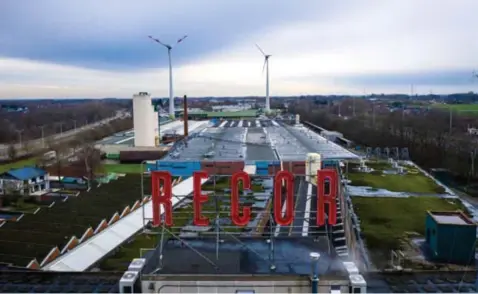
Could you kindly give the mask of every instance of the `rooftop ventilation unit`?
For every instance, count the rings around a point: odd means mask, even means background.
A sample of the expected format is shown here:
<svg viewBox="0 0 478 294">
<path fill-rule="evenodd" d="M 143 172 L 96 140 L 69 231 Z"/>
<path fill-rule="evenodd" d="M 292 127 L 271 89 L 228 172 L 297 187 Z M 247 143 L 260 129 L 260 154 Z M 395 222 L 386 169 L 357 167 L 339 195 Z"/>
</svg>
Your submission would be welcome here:
<svg viewBox="0 0 478 294">
<path fill-rule="evenodd" d="M 358 275 L 359 273 L 358 267 L 356 266 L 354 262 L 343 262 L 343 264 L 349 275 Z"/>
<path fill-rule="evenodd" d="M 146 259 L 142 258 L 135 258 L 137 259 L 133 259 L 133 260 L 130 264 L 128 268 L 128 271 L 141 272 L 145 265 L 146 261 Z"/>
<path fill-rule="evenodd" d="M 365 280 L 362 275 L 356 274 L 355 275 L 351 275 L 349 276 L 350 286 L 349 293 L 366 293 L 367 285 Z"/>
<path fill-rule="evenodd" d="M 141 291 L 139 283 L 140 283 L 139 278 L 139 274 L 138 272 L 130 271 L 126 271 L 120 280 L 119 285 L 119 293 L 140 293 Z"/>
</svg>

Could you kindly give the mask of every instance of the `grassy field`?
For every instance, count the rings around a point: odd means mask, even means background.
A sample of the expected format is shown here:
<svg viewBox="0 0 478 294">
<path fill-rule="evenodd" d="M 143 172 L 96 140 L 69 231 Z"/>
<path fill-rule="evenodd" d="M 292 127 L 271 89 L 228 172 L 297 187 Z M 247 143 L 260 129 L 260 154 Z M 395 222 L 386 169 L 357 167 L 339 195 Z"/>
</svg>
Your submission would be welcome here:
<svg viewBox="0 0 478 294">
<path fill-rule="evenodd" d="M 378 198 L 372 197 L 353 197 L 352 200 L 354 206 L 354 210 L 357 214 L 361 223 L 362 234 L 365 239 L 368 249 L 372 251 L 377 250 L 384 250 L 388 251 L 400 248 L 400 240 L 403 240 L 405 233 L 410 232 L 415 232 L 424 236 L 425 226 L 426 211 L 453 211 L 459 209 L 466 210 L 459 202 L 455 203 L 451 203 L 444 199 L 435 197 L 418 197 L 400 198 L 382 197 Z"/>
<path fill-rule="evenodd" d="M 205 184 L 202 186 L 202 190 L 207 191 L 222 191 L 225 189 L 229 189 L 230 187 L 230 179 L 229 177 L 225 178 L 218 179 L 215 184 L 211 183 L 212 184 Z M 251 190 L 254 192 L 263 192 L 264 188 L 260 185 L 251 184 Z M 242 190 L 241 185 L 239 189 L 240 191 Z"/>
<path fill-rule="evenodd" d="M 132 259 L 140 257 L 141 248 L 147 249 L 156 247 L 159 235 L 138 235 L 132 242 L 124 245 L 120 247 L 118 251 L 113 256 L 106 259 L 100 264 L 100 269 L 107 271 L 123 271 L 127 269 L 129 264 L 131 263 Z"/>
<path fill-rule="evenodd" d="M 10 163 L 0 165 L 0 173 L 6 172 L 7 171 L 11 169 L 21 168 L 27 166 L 35 166 L 38 160 L 37 158 L 28 158 L 30 159 L 26 159 Z"/>
<path fill-rule="evenodd" d="M 247 110 L 231 112 L 207 112 L 207 116 L 210 118 L 215 117 L 228 117 L 226 118 L 233 117 L 248 117 L 252 118 L 257 116 L 257 110 L 251 109 L 253 110 Z"/>
<path fill-rule="evenodd" d="M 128 174 L 135 173 L 135 174 L 143 172 L 145 170 L 145 166 L 143 166 L 143 170 L 141 164 L 103 164 L 102 169 L 107 173 L 119 173 Z"/>
<path fill-rule="evenodd" d="M 403 175 L 397 174 L 383 174 L 383 170 L 391 169 L 391 165 L 383 162 L 377 163 L 366 163 L 366 165 L 374 169 L 374 172 L 368 173 L 353 171 L 359 165 L 350 164 L 349 174 L 347 176 L 350 181 L 352 186 L 366 186 L 378 189 L 385 189 L 394 192 L 425 193 L 433 194 L 446 192 L 444 188 L 436 184 L 436 182 L 432 179 L 423 174 L 416 169 L 410 168 L 406 168 L 409 173 Z"/>
<path fill-rule="evenodd" d="M 434 107 L 439 108 L 446 109 L 450 109 L 450 108 L 454 111 L 478 115 L 478 104 L 435 104 Z"/>
</svg>

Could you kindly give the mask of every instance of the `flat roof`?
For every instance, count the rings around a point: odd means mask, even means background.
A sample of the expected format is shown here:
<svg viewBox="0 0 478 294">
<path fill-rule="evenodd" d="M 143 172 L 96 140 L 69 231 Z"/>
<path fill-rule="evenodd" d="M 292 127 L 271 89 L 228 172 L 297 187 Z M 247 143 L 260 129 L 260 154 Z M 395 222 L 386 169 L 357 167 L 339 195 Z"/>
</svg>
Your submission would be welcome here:
<svg viewBox="0 0 478 294">
<path fill-rule="evenodd" d="M 125 145 L 130 146 L 134 146 L 134 137 L 135 135 L 134 130 L 127 130 L 129 131 L 120 132 L 102 139 L 96 142 L 96 144 L 101 145 L 116 145 L 123 146 Z M 184 122 L 180 120 L 176 120 L 163 123 L 159 128 L 161 135 L 172 133 L 180 135 L 184 134 Z M 193 133 L 201 130 L 210 123 L 207 121 L 197 121 L 189 120 L 189 133 Z"/>
<path fill-rule="evenodd" d="M 305 161 L 307 153 L 313 152 L 318 153 L 325 159 L 352 159 L 359 158 L 359 156 L 302 126 L 291 126 L 270 120 L 248 119 L 250 120 L 226 120 L 218 121 L 214 125 L 202 130 L 194 137 L 190 136 L 187 146 L 178 146 L 175 156 L 168 155 L 164 160 L 222 160 L 226 161 L 241 160 L 272 160 L 295 161 Z"/>
<path fill-rule="evenodd" d="M 462 212 L 461 211 L 447 212 L 437 212 L 429 211 L 429 214 L 433 217 L 436 222 L 440 224 L 459 225 L 471 225 L 476 226 L 476 224 L 468 217 Z"/>
<path fill-rule="evenodd" d="M 321 136 L 315 132 L 301 125 L 295 126 L 284 125 L 284 126 L 296 140 L 300 142 L 308 151 L 321 154 L 321 158 L 326 159 L 358 159 L 361 157 L 341 146 Z"/>
<path fill-rule="evenodd" d="M 239 274 L 307 275 L 311 274 L 312 264 L 310 257 L 311 252 L 320 252 L 319 267 L 319 275 L 332 274 L 347 276 L 347 272 L 340 257 L 337 256 L 327 237 L 309 238 L 273 238 L 274 252 L 272 260 L 270 253 L 270 245 L 265 238 L 232 237 L 224 235 L 219 243 L 217 259 L 216 254 L 217 239 L 213 237 L 193 238 L 184 238 L 180 241 L 172 238 L 163 244 L 163 257 L 161 267 L 155 274 Z M 154 272 L 158 267 L 159 245 L 154 253 L 149 253 L 147 265 L 144 274 Z"/>
</svg>

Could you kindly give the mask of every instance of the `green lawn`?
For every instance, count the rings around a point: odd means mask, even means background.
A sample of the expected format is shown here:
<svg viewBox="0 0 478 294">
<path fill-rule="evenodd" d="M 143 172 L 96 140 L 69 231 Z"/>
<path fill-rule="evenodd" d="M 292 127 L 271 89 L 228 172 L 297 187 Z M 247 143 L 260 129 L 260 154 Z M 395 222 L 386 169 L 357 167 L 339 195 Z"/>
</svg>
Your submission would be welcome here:
<svg viewBox="0 0 478 294">
<path fill-rule="evenodd" d="M 347 177 L 351 182 L 351 186 L 366 186 L 378 189 L 385 189 L 394 192 L 425 193 L 434 194 L 445 193 L 445 189 L 437 184 L 434 180 L 421 173 L 418 169 L 404 166 L 408 173 L 403 175 L 397 174 L 383 174 L 383 170 L 391 169 L 391 164 L 384 162 L 367 162 L 366 165 L 374 169 L 372 173 L 367 173 L 354 171 L 354 168 L 358 167 L 358 164 L 350 163 L 349 166 L 349 172 Z"/>
<path fill-rule="evenodd" d="M 400 198 L 382 197 L 378 198 L 374 197 L 353 197 L 352 200 L 354 206 L 354 210 L 357 214 L 360 220 L 360 224 L 362 231 L 362 235 L 365 239 L 367 247 L 370 251 L 379 250 L 391 250 L 400 248 L 400 240 L 403 239 L 406 232 L 415 232 L 424 235 L 426 214 L 426 210 L 437 211 L 453 211 L 459 209 L 466 211 L 461 202 L 451 203 L 444 199 L 435 197 L 418 197 Z"/>
<path fill-rule="evenodd" d="M 230 178 L 228 177 L 223 177 L 225 178 L 217 179 L 214 185 L 214 183 L 208 184 L 210 183 L 202 185 L 202 190 L 209 191 L 217 191 L 217 192 L 221 191 L 221 192 L 225 189 L 229 189 L 230 187 Z M 251 184 L 251 190 L 254 192 L 263 192 L 264 188 L 260 185 Z M 241 186 L 239 189 L 242 190 Z"/>
<path fill-rule="evenodd" d="M 7 171 L 11 169 L 21 168 L 27 166 L 35 166 L 37 163 L 38 159 L 34 157 L 32 158 L 26 159 L 10 163 L 0 165 L 0 172 L 2 173 Z"/>
<path fill-rule="evenodd" d="M 450 108 L 454 111 L 458 112 L 462 112 L 464 114 L 474 114 L 478 115 L 478 104 L 434 104 L 433 107 L 445 109 L 450 109 Z"/>
<path fill-rule="evenodd" d="M 349 173 L 348 178 L 351 182 L 351 186 L 366 186 L 378 189 L 385 189 L 394 192 L 424 193 L 435 194 L 440 194 L 445 192 L 444 188 L 438 185 L 431 179 L 423 175 L 411 175 L 407 174 L 403 175 L 390 175 L 367 173 Z"/>
<path fill-rule="evenodd" d="M 142 170 L 141 165 L 142 164 L 104 164 L 102 167 L 105 173 L 122 173 L 126 174 L 139 173 L 145 171 L 145 165 Z"/>
<path fill-rule="evenodd" d="M 157 242 L 159 235 L 147 235 L 141 234 L 136 237 L 132 242 L 124 245 L 120 247 L 116 254 L 106 259 L 100 264 L 100 268 L 105 271 L 123 271 L 127 269 L 129 264 L 131 263 L 132 259 L 140 257 L 140 248 L 154 248 L 157 244 Z"/>
<path fill-rule="evenodd" d="M 241 117 L 251 117 L 249 118 L 256 117 L 257 115 L 257 110 L 251 109 L 253 110 L 249 110 L 230 112 L 207 112 L 207 117 L 211 118 L 216 117 Z"/>
</svg>

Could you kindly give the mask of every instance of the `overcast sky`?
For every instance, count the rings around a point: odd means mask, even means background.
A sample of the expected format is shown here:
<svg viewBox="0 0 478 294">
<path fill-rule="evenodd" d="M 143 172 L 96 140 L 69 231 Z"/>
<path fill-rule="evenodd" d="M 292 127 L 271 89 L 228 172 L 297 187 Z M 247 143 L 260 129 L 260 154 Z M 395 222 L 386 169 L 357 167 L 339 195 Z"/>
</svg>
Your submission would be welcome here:
<svg viewBox="0 0 478 294">
<path fill-rule="evenodd" d="M 167 51 L 146 37 L 151 34 L 166 43 L 173 43 L 187 33 L 188 38 L 172 50 L 175 96 L 240 96 L 265 94 L 265 76 L 262 72 L 263 58 L 254 44 L 258 43 L 270 57 L 271 95 L 391 93 L 395 92 L 410 93 L 412 83 L 418 93 L 446 93 L 458 91 L 478 91 L 478 80 L 471 79 L 471 72 L 478 67 L 478 1 L 474 0 L 327 0 L 137 0 L 0 0 L 0 98 L 19 97 L 131 97 L 133 93 L 141 91 L 151 92 L 155 97 L 168 97 Z"/>
</svg>

